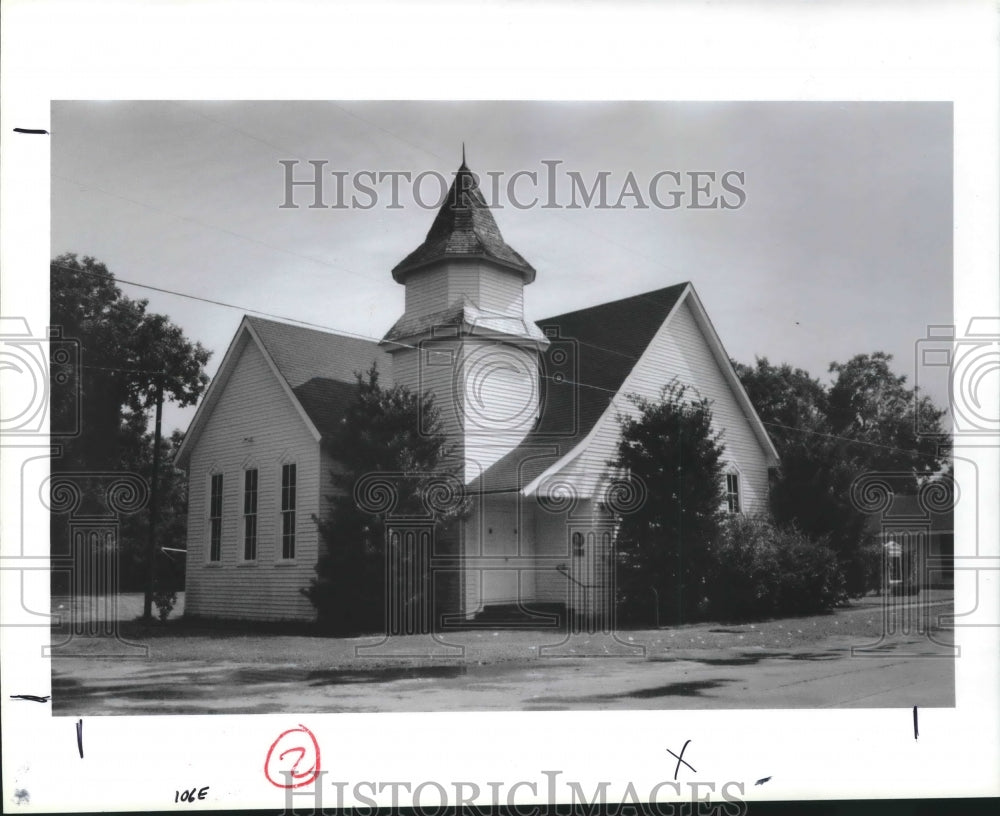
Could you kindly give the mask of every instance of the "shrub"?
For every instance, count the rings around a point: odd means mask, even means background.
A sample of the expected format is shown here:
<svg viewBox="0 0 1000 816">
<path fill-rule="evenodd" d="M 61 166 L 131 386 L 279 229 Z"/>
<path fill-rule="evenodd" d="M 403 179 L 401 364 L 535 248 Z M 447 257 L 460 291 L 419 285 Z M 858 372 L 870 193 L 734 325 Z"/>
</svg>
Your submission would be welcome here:
<svg viewBox="0 0 1000 816">
<path fill-rule="evenodd" d="M 629 396 L 635 411 L 618 417 L 621 434 L 614 459 L 608 463 L 618 474 L 625 474 L 642 500 L 626 507 L 616 507 L 612 500 L 606 506 L 617 522 L 617 603 L 620 622 L 631 625 L 686 622 L 704 616 L 708 550 L 706 544 L 715 538 L 722 519 L 723 447 L 720 434 L 713 427 L 711 402 L 695 396 L 693 390 L 675 380 L 664 386 L 657 401 Z"/>
<path fill-rule="evenodd" d="M 422 615 L 406 615 L 407 607 L 417 611 L 431 604 L 426 581 L 409 581 L 406 576 L 427 575 L 428 565 L 415 547 L 401 547 L 392 557 L 400 559 L 393 576 L 387 572 L 386 533 L 390 532 L 393 520 L 419 518 L 433 523 L 438 541 L 448 523 L 462 516 L 469 506 L 454 471 L 457 461 L 431 394 L 417 394 L 399 384 L 384 388 L 379 384 L 377 367 L 373 364 L 365 376 L 358 372 L 356 393 L 329 444 L 340 465 L 330 474 L 336 493 L 326 497 L 330 505 L 321 517 L 315 517 L 323 545 L 313 581 L 302 591 L 316 609 L 319 627 L 334 634 L 351 634 L 386 631 L 388 592 L 400 617 L 416 628 L 428 625 Z M 448 486 L 457 483 L 459 488 L 451 492 Z"/>
<path fill-rule="evenodd" d="M 380 538 L 363 533 L 349 538 L 330 520 L 318 521 L 321 539 L 324 543 L 316 568 L 317 576 L 303 592 L 310 600 L 317 611 L 317 623 L 323 630 L 342 635 L 384 631 L 384 601 L 385 597 L 384 552 Z"/>
<path fill-rule="evenodd" d="M 177 593 L 159 586 L 153 591 L 153 601 L 157 608 L 158 617 L 161 623 L 165 623 L 173 610 L 177 600 Z"/>
<path fill-rule="evenodd" d="M 824 541 L 813 540 L 794 527 L 777 527 L 766 517 L 736 515 L 727 520 L 711 550 L 710 574 L 706 579 L 710 613 L 717 618 L 740 619 L 792 614 L 807 614 L 828 610 L 843 597 L 843 584 L 835 554 Z"/>
</svg>

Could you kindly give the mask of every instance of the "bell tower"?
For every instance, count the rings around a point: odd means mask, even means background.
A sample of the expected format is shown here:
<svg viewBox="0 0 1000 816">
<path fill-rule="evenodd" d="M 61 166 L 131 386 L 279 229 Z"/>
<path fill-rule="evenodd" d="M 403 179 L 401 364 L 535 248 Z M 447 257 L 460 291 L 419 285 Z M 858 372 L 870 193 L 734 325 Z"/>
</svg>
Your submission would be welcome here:
<svg viewBox="0 0 1000 816">
<path fill-rule="evenodd" d="M 505 242 L 480 190 L 476 175 L 467 167 L 464 159 L 423 243 L 392 269 L 393 280 L 405 286 L 405 312 L 381 341 L 392 356 L 394 381 L 416 392 L 432 392 L 449 437 L 462 464 L 462 475 L 468 483 L 519 443 L 534 427 L 539 411 L 539 358 L 548 341 L 538 327 L 523 318 L 523 288 L 535 279 L 535 269 Z"/>
</svg>

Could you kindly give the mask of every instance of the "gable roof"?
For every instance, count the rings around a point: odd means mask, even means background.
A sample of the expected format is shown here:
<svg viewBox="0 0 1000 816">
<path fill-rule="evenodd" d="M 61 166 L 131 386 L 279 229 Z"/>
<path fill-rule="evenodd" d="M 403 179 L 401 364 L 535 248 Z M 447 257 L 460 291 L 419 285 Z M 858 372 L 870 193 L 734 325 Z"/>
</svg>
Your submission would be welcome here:
<svg viewBox="0 0 1000 816">
<path fill-rule="evenodd" d="M 177 457 L 177 466 L 184 468 L 195 444 L 235 367 L 241 351 L 249 341 L 256 344 L 293 404 L 317 440 L 329 437 L 335 430 L 357 390 L 355 371 L 367 371 L 373 362 L 377 363 L 381 382 L 387 385 L 392 381 L 391 357 L 376 342 L 256 317 L 245 316 L 189 427 Z"/>
<path fill-rule="evenodd" d="M 505 242 L 486 202 L 479 189 L 476 176 L 469 169 L 463 160 L 445 199 L 422 244 L 393 268 L 392 275 L 397 282 L 402 283 L 410 273 L 438 261 L 456 258 L 477 258 L 491 261 L 521 274 L 526 284 L 535 279 L 535 270 L 525 259 Z"/>
<path fill-rule="evenodd" d="M 279 371 L 322 436 L 329 436 L 343 417 L 349 402 L 357 390 L 355 371 L 366 372 L 373 363 L 377 363 L 381 385 L 392 385 L 392 365 L 390 356 L 374 341 L 252 317 L 247 317 Z"/>
<path fill-rule="evenodd" d="M 692 285 L 687 281 L 667 288 L 537 321 L 551 342 L 542 359 L 540 390 L 542 401 L 538 425 L 523 441 L 470 483 L 470 491 L 486 492 L 533 491 L 543 475 L 582 452 L 589 437 L 654 338 L 683 300 L 687 300 L 713 354 L 754 432 L 772 462 L 777 463 L 778 454 L 735 371 Z M 574 354 L 576 359 L 567 372 L 567 365 L 558 363 L 560 352 Z"/>
<path fill-rule="evenodd" d="M 688 288 L 689 283 L 681 283 L 663 289 L 540 320 L 537 324 L 551 342 L 542 356 L 540 371 L 540 418 L 535 428 L 518 447 L 510 451 L 470 485 L 472 491 L 501 492 L 522 489 L 583 442 L 603 415 L 642 355 Z"/>
</svg>

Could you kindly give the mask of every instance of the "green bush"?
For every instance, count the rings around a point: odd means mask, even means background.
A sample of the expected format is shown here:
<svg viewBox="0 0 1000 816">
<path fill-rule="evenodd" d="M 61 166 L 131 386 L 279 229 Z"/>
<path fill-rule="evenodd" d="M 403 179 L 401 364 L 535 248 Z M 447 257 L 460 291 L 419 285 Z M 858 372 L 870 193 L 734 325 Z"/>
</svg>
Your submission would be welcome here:
<svg viewBox="0 0 1000 816">
<path fill-rule="evenodd" d="M 808 614 L 828 610 L 843 598 L 843 581 L 835 554 L 825 542 L 811 539 L 794 527 L 777 527 L 766 517 L 737 515 L 728 519 L 711 549 L 712 558 L 706 582 L 710 616 L 719 619 L 743 619 L 795 614 Z"/>
</svg>

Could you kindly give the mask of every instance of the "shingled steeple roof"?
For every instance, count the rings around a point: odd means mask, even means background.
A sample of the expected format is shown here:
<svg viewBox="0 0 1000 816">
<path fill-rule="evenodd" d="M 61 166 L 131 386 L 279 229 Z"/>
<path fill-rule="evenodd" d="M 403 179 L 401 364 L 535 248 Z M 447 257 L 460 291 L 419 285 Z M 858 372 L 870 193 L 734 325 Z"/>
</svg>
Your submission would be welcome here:
<svg viewBox="0 0 1000 816">
<path fill-rule="evenodd" d="M 520 274 L 526 283 L 532 282 L 536 275 L 534 268 L 519 254 L 506 243 L 478 186 L 477 176 L 466 166 L 463 147 L 463 160 L 449 191 L 423 243 L 392 269 L 393 278 L 401 284 L 412 272 L 436 262 L 452 259 L 481 259 L 490 261 Z"/>
</svg>

